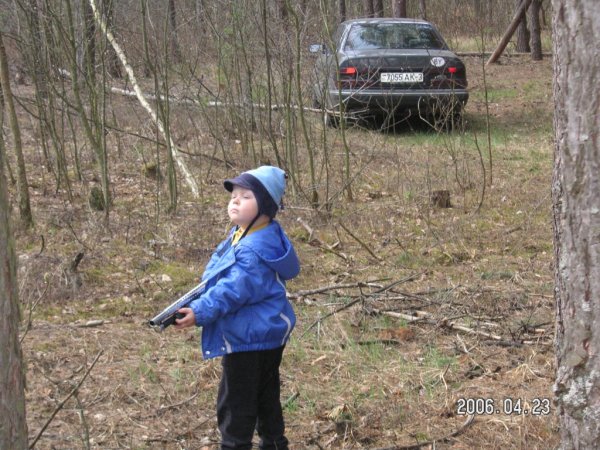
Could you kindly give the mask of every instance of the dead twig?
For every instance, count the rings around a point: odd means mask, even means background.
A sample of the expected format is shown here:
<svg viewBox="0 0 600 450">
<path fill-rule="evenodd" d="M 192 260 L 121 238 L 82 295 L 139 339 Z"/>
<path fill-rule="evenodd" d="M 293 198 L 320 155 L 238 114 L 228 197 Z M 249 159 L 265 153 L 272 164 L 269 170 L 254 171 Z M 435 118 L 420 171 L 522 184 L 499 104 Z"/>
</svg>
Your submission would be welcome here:
<svg viewBox="0 0 600 450">
<path fill-rule="evenodd" d="M 337 256 L 346 261 L 348 260 L 348 256 L 343 253 L 336 251 L 333 246 L 329 245 L 318 238 L 313 236 L 314 231 L 305 221 L 300 218 L 296 219 L 306 230 L 309 234 L 308 240 L 309 244 L 313 242 L 318 244 L 320 248 Z"/>
<path fill-rule="evenodd" d="M 360 239 L 351 232 L 342 222 L 338 222 L 341 227 L 355 240 L 373 257 L 379 261 L 382 261 L 382 258 L 378 256 Z"/>
<path fill-rule="evenodd" d="M 375 345 L 399 345 L 403 343 L 399 340 L 395 339 L 376 339 L 372 340 L 362 340 L 357 342 L 358 345 L 366 346 Z"/>
<path fill-rule="evenodd" d="M 66 398 L 61 401 L 57 406 L 47 421 L 35 437 L 32 442 L 29 446 L 29 449 L 33 449 L 38 441 L 41 437 L 44 432 L 53 420 L 54 418 L 72 396 L 75 395 L 96 364 L 103 353 L 103 350 L 100 351 L 95 358 L 92 363 L 76 386 L 73 388 Z"/>
<path fill-rule="evenodd" d="M 413 279 L 418 275 L 414 274 L 402 279 L 394 282 L 369 294 L 365 295 L 361 295 L 356 299 L 327 314 L 324 316 L 320 317 L 309 326 L 300 337 L 299 339 L 301 339 L 315 326 L 320 323 L 327 318 L 332 316 L 364 300 L 369 297 L 391 289 L 399 284 L 409 281 Z M 359 283 L 358 288 L 364 286 L 364 283 L 362 284 Z"/>
<path fill-rule="evenodd" d="M 326 292 L 331 290 L 346 289 L 351 288 L 366 287 L 370 287 L 381 288 L 382 286 L 371 282 L 367 283 L 363 282 L 355 282 L 357 283 L 352 283 L 331 285 L 309 290 L 302 290 L 295 293 L 289 294 L 288 297 L 294 299 L 302 297 Z"/>
<path fill-rule="evenodd" d="M 174 404 L 165 406 L 161 406 L 157 411 L 157 415 L 161 415 L 162 414 L 166 411 L 171 409 L 175 409 L 192 401 L 199 395 L 199 392 L 195 392 L 190 398 Z"/>
<path fill-rule="evenodd" d="M 45 288 L 42 294 L 38 298 L 35 302 L 29 304 L 29 308 L 27 322 L 25 329 L 20 339 L 20 344 L 22 345 L 25 338 L 27 334 L 31 329 L 33 324 L 33 312 L 40 302 L 45 296 L 47 292 L 50 285 L 50 282 L 45 282 Z"/>
<path fill-rule="evenodd" d="M 45 239 L 43 233 L 41 236 L 40 234 L 41 242 L 41 246 L 40 250 L 36 256 L 40 257 L 45 248 Z"/>
<path fill-rule="evenodd" d="M 75 392 L 74 396 L 77 403 L 78 413 L 83 430 L 83 434 L 82 439 L 86 450 L 90 450 L 91 448 L 89 426 L 85 418 L 84 407 L 77 394 L 77 392 Z"/>
<path fill-rule="evenodd" d="M 470 328 L 447 319 L 435 320 L 431 314 L 423 312 L 418 316 L 415 316 L 392 311 L 373 311 L 381 314 L 402 319 L 412 323 L 417 321 L 433 325 L 443 326 L 455 330 L 484 337 L 498 341 L 502 340 L 502 337 L 494 334 Z"/>
<path fill-rule="evenodd" d="M 300 394 L 297 390 L 295 393 L 294 393 L 288 398 L 286 400 L 282 406 L 283 409 L 285 409 L 291 405 L 295 400 L 299 398 Z"/>
<path fill-rule="evenodd" d="M 314 326 L 321 323 L 324 320 L 344 310 L 349 308 L 354 305 L 363 300 L 364 298 L 360 297 L 352 301 L 333 311 L 332 311 L 325 315 L 320 317 L 309 326 L 300 337 L 300 341 Z"/>
</svg>

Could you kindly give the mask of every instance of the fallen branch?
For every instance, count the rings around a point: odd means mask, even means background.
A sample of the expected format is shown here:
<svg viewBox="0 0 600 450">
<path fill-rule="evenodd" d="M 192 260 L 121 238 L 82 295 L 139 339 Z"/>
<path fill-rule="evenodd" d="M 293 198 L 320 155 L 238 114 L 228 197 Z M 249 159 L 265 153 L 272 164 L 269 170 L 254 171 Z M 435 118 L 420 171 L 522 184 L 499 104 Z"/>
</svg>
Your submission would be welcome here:
<svg viewBox="0 0 600 450">
<path fill-rule="evenodd" d="M 526 13 L 532 1 L 533 0 L 523 0 L 520 4 L 510 24 L 495 50 L 487 61 L 486 66 L 496 62 L 503 52 L 522 19 L 522 18 Z"/>
<path fill-rule="evenodd" d="M 397 446 L 376 448 L 371 450 L 417 450 L 421 448 L 426 446 L 430 446 L 435 447 L 436 442 L 442 442 L 459 435 L 463 433 L 474 421 L 475 415 L 469 415 L 465 422 L 456 430 L 445 436 L 438 438 L 414 444 L 406 445 L 401 445 Z"/>
<path fill-rule="evenodd" d="M 473 52 L 465 51 L 463 52 L 454 52 L 458 56 L 464 56 L 483 57 L 481 58 L 490 56 L 493 52 Z M 531 52 L 507 52 L 504 56 L 511 57 L 531 56 Z M 554 56 L 552 52 L 543 52 L 542 55 L 546 57 Z"/>
<path fill-rule="evenodd" d="M 40 430 L 32 442 L 29 446 L 29 449 L 33 449 L 40 438 L 44 432 L 53 420 L 54 418 L 72 396 L 75 395 L 96 364 L 100 357 L 104 353 L 102 349 L 97 355 L 93 361 L 91 365 L 85 373 L 82 378 L 78 383 L 67 396 L 66 398 L 59 403 L 47 421 L 44 425 Z"/>
<path fill-rule="evenodd" d="M 335 114 L 336 110 L 330 110 L 319 108 L 307 107 L 303 107 L 293 104 L 281 104 L 267 105 L 259 103 L 229 102 L 225 102 L 214 100 L 206 102 L 202 102 L 188 97 L 179 97 L 159 95 L 144 93 L 144 97 L 151 100 L 169 101 L 169 102 L 196 106 L 217 107 L 227 107 L 246 108 L 250 107 L 258 109 L 269 109 L 273 111 L 284 109 L 302 110 L 307 112 L 322 113 L 325 111 L 330 114 Z M 111 87 L 111 92 L 122 96 L 131 97 L 138 97 L 137 92 L 116 87 Z"/>
<path fill-rule="evenodd" d="M 105 320 L 90 320 L 85 323 L 81 324 L 76 324 L 75 326 L 79 328 L 89 328 L 101 326 L 105 324 Z"/>
<path fill-rule="evenodd" d="M 542 345 L 549 346 L 553 345 L 553 341 L 551 340 L 544 341 L 536 340 L 508 341 L 506 340 L 499 340 L 501 341 L 493 340 L 485 340 L 480 343 L 487 345 L 495 345 L 503 347 L 521 347 L 524 345 Z"/>
<path fill-rule="evenodd" d="M 339 284 L 331 285 L 309 290 L 301 290 L 294 293 L 288 295 L 288 298 L 295 299 L 302 297 L 326 292 L 332 290 L 365 287 L 370 287 L 381 288 L 382 286 L 374 283 L 356 282 L 357 283 Z"/>
<path fill-rule="evenodd" d="M 407 282 L 413 279 L 418 275 L 413 274 L 403 279 L 394 282 L 385 287 L 381 288 L 374 292 L 364 295 L 362 294 L 356 299 L 325 315 L 320 317 L 309 326 L 300 337 L 299 339 L 301 339 L 315 326 L 327 318 L 332 316 L 358 303 L 358 302 L 366 300 L 367 298 L 385 291 L 391 289 L 401 283 Z M 361 287 L 363 286 L 359 283 L 357 287 Z"/>
<path fill-rule="evenodd" d="M 498 341 L 502 340 L 502 337 L 494 334 L 470 328 L 445 319 L 439 320 L 435 320 L 431 314 L 422 312 L 417 316 L 412 316 L 410 315 L 392 311 L 373 311 L 381 314 L 402 319 L 408 322 L 421 322 L 433 325 L 442 326 L 459 331 L 484 337 Z"/>
</svg>

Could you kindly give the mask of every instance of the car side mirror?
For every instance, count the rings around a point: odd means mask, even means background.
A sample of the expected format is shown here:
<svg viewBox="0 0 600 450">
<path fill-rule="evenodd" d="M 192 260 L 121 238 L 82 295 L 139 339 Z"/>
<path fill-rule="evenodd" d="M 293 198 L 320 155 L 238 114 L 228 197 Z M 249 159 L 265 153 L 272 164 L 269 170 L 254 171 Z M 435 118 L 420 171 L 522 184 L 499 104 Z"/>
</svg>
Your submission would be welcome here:
<svg viewBox="0 0 600 450">
<path fill-rule="evenodd" d="M 321 44 L 311 44 L 309 47 L 309 52 L 312 53 L 323 53 L 323 54 L 327 52 L 327 49 L 325 45 Z"/>
</svg>

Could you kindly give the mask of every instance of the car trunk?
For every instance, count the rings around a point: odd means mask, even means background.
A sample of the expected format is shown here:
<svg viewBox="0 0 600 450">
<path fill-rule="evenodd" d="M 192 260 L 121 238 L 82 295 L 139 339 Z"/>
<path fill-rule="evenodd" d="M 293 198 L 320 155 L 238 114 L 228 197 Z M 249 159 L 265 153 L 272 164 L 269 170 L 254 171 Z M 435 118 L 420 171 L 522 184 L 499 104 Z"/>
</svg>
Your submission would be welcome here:
<svg viewBox="0 0 600 450">
<path fill-rule="evenodd" d="M 451 52 L 442 50 L 432 50 L 423 55 L 423 50 L 388 51 L 385 55 L 380 49 L 375 56 L 372 51 L 351 52 L 347 54 L 340 64 L 339 80 L 342 88 L 387 89 L 407 89 L 411 90 L 428 89 L 449 89 L 466 87 L 466 74 L 464 65 Z M 445 63 L 437 67 L 430 63 L 434 57 L 443 58 Z M 390 77 L 390 82 L 382 82 L 381 74 L 396 74 Z M 416 81 L 412 78 L 419 78 L 422 72 L 422 81 Z"/>
</svg>

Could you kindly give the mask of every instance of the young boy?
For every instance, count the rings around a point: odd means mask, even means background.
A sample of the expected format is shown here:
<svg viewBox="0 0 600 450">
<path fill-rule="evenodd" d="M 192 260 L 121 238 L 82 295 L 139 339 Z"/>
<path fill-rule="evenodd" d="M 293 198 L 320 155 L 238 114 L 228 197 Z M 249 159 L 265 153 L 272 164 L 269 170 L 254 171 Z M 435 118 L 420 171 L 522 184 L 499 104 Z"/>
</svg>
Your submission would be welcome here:
<svg viewBox="0 0 600 450">
<path fill-rule="evenodd" d="M 217 419 L 222 438 L 221 449 L 250 449 L 255 428 L 260 438 L 259 449 L 288 450 L 288 442 L 284 434 L 284 423 L 280 400 L 280 382 L 279 371 L 283 350 L 296 321 L 293 309 L 286 297 L 285 281 L 295 277 L 300 272 L 299 262 L 293 247 L 280 225 L 274 218 L 280 206 L 285 187 L 285 172 L 274 166 L 263 166 L 225 181 L 223 186 L 232 193 L 228 208 L 229 217 L 235 225 L 226 240 L 219 244 L 206 267 L 202 280 L 208 280 L 204 293 L 187 307 L 178 311 L 185 316 L 176 321 L 176 328 L 181 329 L 195 325 L 202 326 L 202 349 L 204 358 L 223 356 L 222 363 L 223 370 L 217 398 Z"/>
</svg>

